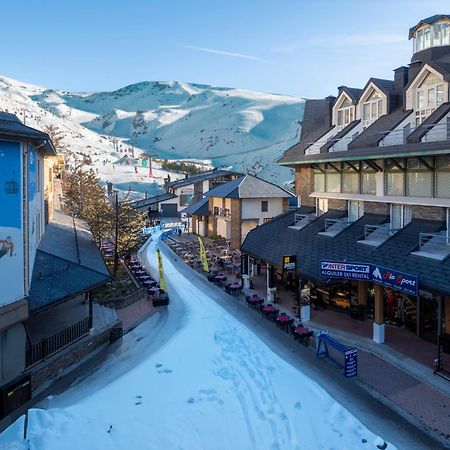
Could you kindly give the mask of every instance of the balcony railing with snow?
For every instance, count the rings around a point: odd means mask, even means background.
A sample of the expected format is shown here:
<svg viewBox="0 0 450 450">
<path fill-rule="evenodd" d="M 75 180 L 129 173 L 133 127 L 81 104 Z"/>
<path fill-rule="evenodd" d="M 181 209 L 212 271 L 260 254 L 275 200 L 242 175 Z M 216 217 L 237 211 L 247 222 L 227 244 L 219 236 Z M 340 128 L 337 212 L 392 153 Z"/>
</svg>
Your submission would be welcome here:
<svg viewBox="0 0 450 450">
<path fill-rule="evenodd" d="M 392 228 L 390 223 L 384 223 L 386 224 L 374 225 L 365 225 L 364 239 L 358 241 L 359 243 L 363 243 L 367 245 L 378 246 L 384 242 L 390 237 L 400 230 L 397 228 Z"/>
<path fill-rule="evenodd" d="M 289 227 L 295 229 L 299 230 L 303 228 L 309 224 L 313 219 L 315 216 L 314 212 L 313 214 L 295 214 L 294 217 L 294 224 Z"/>
<path fill-rule="evenodd" d="M 436 233 L 419 233 L 419 250 L 413 253 L 413 254 L 439 260 L 445 259 L 450 253 L 450 236 L 448 231 L 444 231 Z"/>
<path fill-rule="evenodd" d="M 354 222 L 347 217 L 344 218 L 334 219 L 326 219 L 325 222 L 325 230 L 322 232 L 319 233 L 330 237 L 334 237 L 335 236 L 341 232 L 353 223 Z"/>
</svg>

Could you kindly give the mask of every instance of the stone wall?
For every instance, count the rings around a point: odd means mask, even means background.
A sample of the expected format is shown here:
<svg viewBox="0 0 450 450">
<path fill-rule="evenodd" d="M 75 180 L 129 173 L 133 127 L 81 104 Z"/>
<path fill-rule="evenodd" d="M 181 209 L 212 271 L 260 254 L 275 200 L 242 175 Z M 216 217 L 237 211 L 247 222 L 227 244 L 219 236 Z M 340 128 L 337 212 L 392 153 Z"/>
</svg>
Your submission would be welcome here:
<svg viewBox="0 0 450 450">
<path fill-rule="evenodd" d="M 295 172 L 295 187 L 296 195 L 300 197 L 302 206 L 315 206 L 315 199 L 310 197 L 310 195 L 314 190 L 314 171 L 311 167 L 305 166 L 296 167 Z"/>
<path fill-rule="evenodd" d="M 364 212 L 368 214 L 389 215 L 390 213 L 389 204 L 380 202 L 364 202 Z"/>
<path fill-rule="evenodd" d="M 69 346 L 65 349 L 33 367 L 29 371 L 31 378 L 33 397 L 49 386 L 54 382 L 78 366 L 90 354 L 104 346 L 109 345 L 110 341 L 111 327 L 99 334 L 92 336 L 90 335 Z"/>
<path fill-rule="evenodd" d="M 231 242 L 230 244 L 232 248 L 239 249 L 241 245 L 242 233 L 242 222 L 241 199 L 231 199 Z"/>
</svg>

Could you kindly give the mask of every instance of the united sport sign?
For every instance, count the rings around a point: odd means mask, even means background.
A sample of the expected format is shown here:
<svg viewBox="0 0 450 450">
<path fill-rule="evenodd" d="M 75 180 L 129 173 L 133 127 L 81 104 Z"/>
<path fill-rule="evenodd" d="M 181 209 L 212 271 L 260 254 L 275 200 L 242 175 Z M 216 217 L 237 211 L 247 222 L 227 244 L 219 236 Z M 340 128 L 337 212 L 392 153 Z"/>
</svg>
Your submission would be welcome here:
<svg viewBox="0 0 450 450">
<path fill-rule="evenodd" d="M 372 264 L 362 263 L 355 263 L 331 261 L 321 261 L 321 275 L 325 277 L 358 280 L 366 280 L 399 290 L 412 295 L 417 296 L 419 291 L 419 281 L 417 276 L 401 272 Z"/>
</svg>

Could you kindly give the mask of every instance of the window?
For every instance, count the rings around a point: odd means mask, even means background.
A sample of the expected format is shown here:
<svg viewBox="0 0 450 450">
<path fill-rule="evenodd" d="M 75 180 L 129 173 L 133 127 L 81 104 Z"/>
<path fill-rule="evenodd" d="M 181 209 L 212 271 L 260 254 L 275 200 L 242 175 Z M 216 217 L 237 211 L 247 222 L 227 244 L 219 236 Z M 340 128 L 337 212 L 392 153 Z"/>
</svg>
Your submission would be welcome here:
<svg viewBox="0 0 450 450">
<path fill-rule="evenodd" d="M 349 98 L 345 97 L 341 103 L 338 110 L 337 119 L 337 125 L 338 131 L 342 129 L 354 120 L 354 107 L 351 102 Z"/>
<path fill-rule="evenodd" d="M 435 190 L 435 196 L 439 198 L 450 198 L 450 157 L 446 156 L 441 157 L 437 157 L 436 160 Z"/>
<path fill-rule="evenodd" d="M 180 206 L 185 206 L 189 205 L 191 201 L 192 201 L 194 196 L 190 194 L 183 194 L 179 196 L 180 202 Z"/>
<path fill-rule="evenodd" d="M 348 218 L 350 222 L 353 222 L 357 220 L 364 215 L 364 202 L 358 201 L 349 201 L 348 204 Z"/>
<path fill-rule="evenodd" d="M 413 158 L 407 160 L 406 184 L 407 194 L 408 196 L 419 197 L 432 197 L 433 193 L 433 173 L 427 166 L 432 166 L 432 162 L 431 158 L 424 158 L 421 160 Z"/>
<path fill-rule="evenodd" d="M 268 212 L 268 202 L 269 201 L 265 200 L 261 202 L 261 212 Z"/>
<path fill-rule="evenodd" d="M 444 102 L 444 85 L 442 80 L 434 74 L 430 73 L 429 72 L 417 89 L 416 98 L 416 127 L 420 125 L 430 114 Z"/>
<path fill-rule="evenodd" d="M 325 192 L 325 175 L 324 173 L 319 171 L 315 171 L 314 176 L 314 191 L 319 192 Z"/>
<path fill-rule="evenodd" d="M 405 171 L 399 167 L 404 166 L 404 160 L 395 163 L 393 160 L 386 160 L 385 163 L 385 170 L 384 174 L 385 178 L 385 194 L 395 196 L 405 196 Z"/>
<path fill-rule="evenodd" d="M 267 217 L 263 219 L 263 223 L 265 224 L 269 222 L 269 221 L 273 219 L 271 217 Z"/>
<path fill-rule="evenodd" d="M 338 172 L 327 172 L 326 177 L 326 192 L 341 192 L 341 174 Z"/>
<path fill-rule="evenodd" d="M 411 207 L 406 205 L 396 205 L 390 204 L 390 223 L 392 229 L 400 229 L 410 223 L 412 218 L 412 214 Z"/>
<path fill-rule="evenodd" d="M 372 89 L 371 93 L 363 105 L 363 127 L 365 128 L 369 126 L 383 114 L 383 103 L 382 98 L 380 94 L 376 89 Z"/>
<path fill-rule="evenodd" d="M 354 168 L 350 166 L 345 165 L 343 172 L 342 181 L 342 192 L 351 193 L 360 193 L 359 184 L 359 163 L 356 162 L 352 165 L 356 167 Z"/>
<path fill-rule="evenodd" d="M 376 172 L 373 168 L 366 163 L 362 163 L 361 182 L 361 191 L 363 194 L 367 194 L 376 195 L 376 177 L 375 179 Z"/>
</svg>

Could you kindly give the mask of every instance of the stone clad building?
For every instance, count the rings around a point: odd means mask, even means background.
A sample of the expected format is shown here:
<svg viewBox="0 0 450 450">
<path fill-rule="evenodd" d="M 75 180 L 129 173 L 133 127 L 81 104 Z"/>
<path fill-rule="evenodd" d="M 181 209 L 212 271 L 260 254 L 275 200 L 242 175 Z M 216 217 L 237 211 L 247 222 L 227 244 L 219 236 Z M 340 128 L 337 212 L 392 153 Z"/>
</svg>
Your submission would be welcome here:
<svg viewBox="0 0 450 450">
<path fill-rule="evenodd" d="M 364 319 L 374 320 L 374 340 L 384 342 L 385 323 L 406 327 L 418 335 L 434 342 L 450 334 L 450 19 L 450 15 L 437 15 L 421 21 L 409 30 L 409 39 L 413 41 L 414 49 L 410 64 L 396 68 L 392 80 L 372 78 L 361 88 L 340 86 L 336 97 L 306 101 L 300 142 L 285 152 L 278 164 L 294 168 L 296 190 L 301 206 L 297 211 L 290 212 L 251 232 L 241 248 L 254 261 L 264 260 L 280 271 L 283 255 L 297 255 L 297 274 L 302 280 L 311 282 L 319 291 L 315 293 L 322 304 L 351 312 L 358 308 Z M 336 276 L 326 276 L 324 261 L 365 263 L 372 272 L 359 280 L 345 270 Z M 406 290 L 395 282 L 388 284 L 389 274 L 410 283 L 417 281 L 416 290 Z M 395 295 L 395 308 L 391 307 L 390 292 Z M 376 278 L 379 272 L 383 275 L 382 281 Z"/>
</svg>

